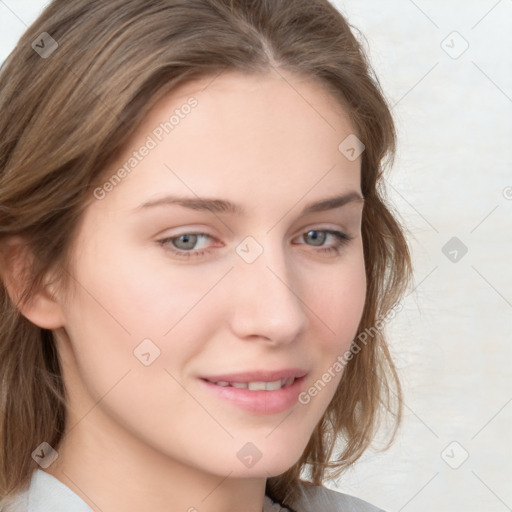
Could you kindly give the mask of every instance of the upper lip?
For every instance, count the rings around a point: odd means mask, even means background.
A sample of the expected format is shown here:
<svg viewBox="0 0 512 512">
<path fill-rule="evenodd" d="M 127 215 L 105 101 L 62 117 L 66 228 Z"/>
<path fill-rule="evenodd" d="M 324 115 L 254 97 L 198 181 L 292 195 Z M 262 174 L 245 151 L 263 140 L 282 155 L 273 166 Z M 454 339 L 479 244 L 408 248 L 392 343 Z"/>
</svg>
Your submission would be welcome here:
<svg viewBox="0 0 512 512">
<path fill-rule="evenodd" d="M 284 368 L 286 369 L 274 370 L 270 370 L 252 371 L 219 375 L 202 376 L 201 378 L 212 382 L 237 382 L 241 383 L 254 382 L 273 382 L 280 380 L 291 378 L 300 378 L 307 374 L 306 370 L 299 368 Z"/>
</svg>

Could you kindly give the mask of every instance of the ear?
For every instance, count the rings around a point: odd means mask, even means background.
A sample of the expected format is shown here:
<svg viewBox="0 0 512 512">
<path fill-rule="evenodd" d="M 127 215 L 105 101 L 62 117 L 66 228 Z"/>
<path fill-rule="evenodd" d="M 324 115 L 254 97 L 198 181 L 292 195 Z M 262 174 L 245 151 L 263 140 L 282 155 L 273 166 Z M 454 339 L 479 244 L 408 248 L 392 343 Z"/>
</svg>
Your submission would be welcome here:
<svg viewBox="0 0 512 512">
<path fill-rule="evenodd" d="M 20 302 L 24 288 L 28 282 L 28 270 L 33 261 L 33 255 L 24 239 L 19 236 L 13 236 L 2 241 L 0 249 L 0 275 L 9 296 L 23 316 L 39 327 L 47 329 L 56 329 L 64 325 L 64 315 L 60 305 L 55 297 L 54 290 L 51 284 L 47 284 L 46 278 L 42 287 L 34 292 L 30 298 L 24 303 Z"/>
</svg>

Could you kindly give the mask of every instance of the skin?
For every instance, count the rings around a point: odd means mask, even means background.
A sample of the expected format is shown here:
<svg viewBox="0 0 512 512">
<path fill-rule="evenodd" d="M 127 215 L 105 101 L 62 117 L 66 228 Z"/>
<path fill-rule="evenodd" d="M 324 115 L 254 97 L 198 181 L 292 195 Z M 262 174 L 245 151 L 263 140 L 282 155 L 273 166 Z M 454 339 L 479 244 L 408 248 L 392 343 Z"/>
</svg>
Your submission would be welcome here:
<svg viewBox="0 0 512 512">
<path fill-rule="evenodd" d="M 311 401 L 277 414 L 257 414 L 244 411 L 208 391 L 197 378 L 201 375 L 302 366 L 308 373 L 303 389 L 310 388 L 351 344 L 363 312 L 366 283 L 361 232 L 362 201 L 354 201 L 338 209 L 299 216 L 305 204 L 360 188 L 360 158 L 350 162 L 338 149 L 338 144 L 355 131 L 341 105 L 316 82 L 283 72 L 254 76 L 225 72 L 218 76 L 183 84 L 162 98 L 140 125 L 125 150 L 106 172 L 110 177 L 164 120 L 193 95 L 199 103 L 104 199 L 91 201 L 81 220 L 68 270 L 76 285 L 65 292 L 42 293 L 22 312 L 39 326 L 54 329 L 68 395 L 68 422 L 57 460 L 46 469 L 86 501 L 94 511 L 204 512 L 262 511 L 266 479 L 287 471 L 300 457 L 342 378 L 339 371 Z M 176 205 L 136 210 L 139 205 L 167 194 L 223 198 L 240 204 L 248 211 L 246 216 L 190 210 Z M 354 237 L 336 253 L 320 253 L 320 248 L 335 247 L 338 240 L 329 234 L 315 242 L 307 232 L 336 229 Z M 145 367 L 132 351 L 147 337 L 160 348 L 160 356 Z M 250 265 L 239 256 L 235 248 L 249 235 L 264 249 Z M 236 454 L 249 441 L 263 454 L 255 465 L 248 469 Z M 188 259 L 176 257 L 157 241 L 172 236 L 177 237 L 166 245 L 182 252 L 211 248 L 210 254 Z M 179 236 L 205 231 L 209 236 L 185 243 Z"/>
</svg>

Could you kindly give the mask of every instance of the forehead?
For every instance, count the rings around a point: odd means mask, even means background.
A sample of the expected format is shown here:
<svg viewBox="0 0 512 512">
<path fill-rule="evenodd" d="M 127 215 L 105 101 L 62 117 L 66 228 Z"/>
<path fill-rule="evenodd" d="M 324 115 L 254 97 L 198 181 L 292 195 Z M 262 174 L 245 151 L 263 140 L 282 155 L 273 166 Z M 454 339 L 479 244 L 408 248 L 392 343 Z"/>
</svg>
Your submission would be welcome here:
<svg viewBox="0 0 512 512">
<path fill-rule="evenodd" d="M 217 76 L 202 78 L 182 84 L 163 96 L 146 115 L 123 153 L 110 168 L 111 173 L 132 160 L 133 167 L 120 185 L 110 195 L 111 200 L 122 189 L 136 200 L 156 198 L 162 192 L 202 196 L 232 197 L 234 201 L 261 204 L 270 199 L 289 196 L 298 200 L 314 188 L 318 189 L 315 197 L 325 196 L 327 192 L 342 193 L 349 189 L 359 190 L 360 159 L 351 162 L 337 149 L 341 142 L 354 131 L 348 115 L 339 102 L 319 82 L 280 72 L 263 75 L 249 75 L 236 72 L 224 72 Z M 147 144 L 149 140 L 152 147 L 140 161 L 135 162 L 133 152 Z"/>
<path fill-rule="evenodd" d="M 234 106 L 247 107 L 263 100 L 267 106 L 280 106 L 279 110 L 286 108 L 308 110 L 333 130 L 338 130 L 341 117 L 346 125 L 351 125 L 348 113 L 348 104 L 343 100 L 341 91 L 336 96 L 333 86 L 317 79 L 296 74 L 288 71 L 271 69 L 267 71 L 258 73 L 246 73 L 235 70 L 226 70 L 214 75 L 209 75 L 186 81 L 177 85 L 172 91 L 168 93 L 155 105 L 147 116 L 156 115 L 156 111 L 179 105 L 185 100 L 193 96 L 204 103 L 209 99 L 218 105 L 229 103 Z M 244 111 L 243 107 L 240 112 Z"/>
<path fill-rule="evenodd" d="M 215 129 L 210 132 L 211 137 L 236 125 L 241 128 L 249 129 L 262 126 L 266 132 L 286 127 L 290 135 L 300 132 L 310 136 L 330 130 L 331 134 L 349 132 L 354 133 L 355 129 L 351 122 L 347 104 L 344 100 L 341 91 L 336 95 L 332 86 L 317 79 L 294 74 L 288 71 L 271 69 L 270 71 L 247 73 L 235 70 L 226 70 L 219 73 L 186 80 L 165 93 L 147 113 L 136 131 L 135 137 L 149 133 L 160 123 L 168 121 L 172 113 L 179 114 L 179 119 L 175 117 L 174 124 L 182 126 L 189 123 L 180 122 L 190 117 L 199 118 L 204 126 L 216 123 Z M 198 104 L 191 110 L 186 103 L 193 100 Z M 200 136 L 199 123 L 194 123 L 197 135 Z M 186 111 L 183 116 L 181 110 Z M 301 121 L 299 125 L 293 123 Z"/>
</svg>

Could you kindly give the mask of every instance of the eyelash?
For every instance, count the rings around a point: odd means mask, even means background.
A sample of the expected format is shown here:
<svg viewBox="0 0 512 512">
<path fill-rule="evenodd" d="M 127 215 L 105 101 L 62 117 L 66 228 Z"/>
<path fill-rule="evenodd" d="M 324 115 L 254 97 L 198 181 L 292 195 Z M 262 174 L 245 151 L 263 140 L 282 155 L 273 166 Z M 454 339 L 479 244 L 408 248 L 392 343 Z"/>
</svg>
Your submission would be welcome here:
<svg viewBox="0 0 512 512">
<path fill-rule="evenodd" d="M 205 249 L 193 251 L 187 251 L 166 247 L 167 243 L 186 235 L 194 235 L 205 236 L 209 238 L 214 238 L 207 234 L 200 232 L 192 232 L 186 233 L 172 237 L 168 237 L 164 239 L 158 240 L 158 242 L 166 251 L 170 251 L 175 256 L 186 259 L 200 257 L 211 252 L 211 249 Z M 311 229 L 303 233 L 303 235 L 312 232 L 326 233 L 334 236 L 337 240 L 337 244 L 333 247 L 320 249 L 316 252 L 339 255 L 342 248 L 347 245 L 354 237 L 340 231 L 330 230 Z"/>
</svg>

